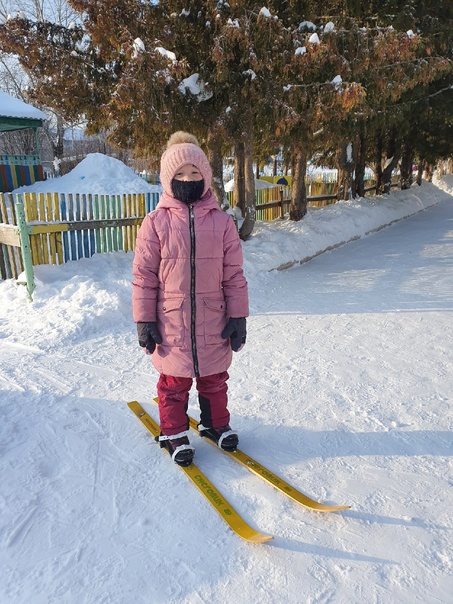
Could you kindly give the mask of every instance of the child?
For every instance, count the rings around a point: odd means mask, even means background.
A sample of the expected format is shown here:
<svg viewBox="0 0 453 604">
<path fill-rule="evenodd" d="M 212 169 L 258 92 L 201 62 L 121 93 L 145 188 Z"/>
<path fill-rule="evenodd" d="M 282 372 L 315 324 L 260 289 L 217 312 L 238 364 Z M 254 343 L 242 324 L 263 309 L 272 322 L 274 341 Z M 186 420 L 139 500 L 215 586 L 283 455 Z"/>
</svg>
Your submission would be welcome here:
<svg viewBox="0 0 453 604">
<path fill-rule="evenodd" d="M 160 178 L 164 192 L 155 210 L 146 216 L 138 232 L 133 269 L 132 303 L 134 320 L 137 324 L 139 344 L 151 354 L 153 363 L 160 375 L 157 385 L 161 433 L 159 439 L 162 447 L 166 447 L 177 464 L 187 466 L 193 462 L 194 450 L 187 437 L 188 423 L 187 411 L 190 388 L 195 377 L 201 414 L 199 427 L 200 435 L 213 439 L 223 450 L 236 451 L 239 436 L 229 428 L 230 415 L 227 408 L 227 371 L 232 361 L 232 352 L 241 349 L 246 340 L 246 318 L 248 314 L 248 290 L 242 267 L 242 252 L 240 239 L 231 216 L 221 211 L 211 190 L 212 171 L 206 156 L 193 135 L 177 131 L 169 140 L 161 161 Z"/>
</svg>

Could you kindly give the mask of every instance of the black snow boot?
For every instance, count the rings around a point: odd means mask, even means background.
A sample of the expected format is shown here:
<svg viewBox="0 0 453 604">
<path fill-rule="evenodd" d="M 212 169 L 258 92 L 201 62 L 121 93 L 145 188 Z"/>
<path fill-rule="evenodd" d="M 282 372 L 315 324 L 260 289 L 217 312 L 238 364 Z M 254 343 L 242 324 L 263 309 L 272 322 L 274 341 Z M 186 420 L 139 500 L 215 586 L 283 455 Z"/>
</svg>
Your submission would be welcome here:
<svg viewBox="0 0 453 604">
<path fill-rule="evenodd" d="M 174 462 L 178 465 L 185 467 L 191 465 L 194 457 L 195 451 L 194 447 L 190 445 L 189 440 L 185 432 L 171 436 L 165 436 L 161 435 L 156 438 L 162 448 L 166 448 L 170 454 Z"/>
<path fill-rule="evenodd" d="M 217 428 L 206 427 L 201 424 L 198 424 L 199 433 L 201 437 L 206 437 L 215 442 L 219 448 L 229 452 L 235 452 L 237 448 L 239 440 L 238 438 L 238 434 L 232 430 L 228 424 L 225 426 Z"/>
</svg>

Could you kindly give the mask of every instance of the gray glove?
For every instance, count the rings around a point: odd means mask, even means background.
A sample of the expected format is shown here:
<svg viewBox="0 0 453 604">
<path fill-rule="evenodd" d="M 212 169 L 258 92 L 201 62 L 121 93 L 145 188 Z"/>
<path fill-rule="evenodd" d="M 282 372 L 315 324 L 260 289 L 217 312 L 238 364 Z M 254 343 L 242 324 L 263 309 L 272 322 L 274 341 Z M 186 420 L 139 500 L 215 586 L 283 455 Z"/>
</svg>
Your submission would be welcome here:
<svg viewBox="0 0 453 604">
<path fill-rule="evenodd" d="M 246 318 L 242 317 L 243 318 L 230 318 L 226 326 L 223 330 L 221 334 L 222 338 L 226 339 L 230 338 L 230 342 L 232 350 L 236 352 L 245 344 L 246 340 Z"/>
<path fill-rule="evenodd" d="M 162 344 L 162 339 L 158 331 L 156 322 L 137 322 L 137 328 L 139 344 L 142 348 L 146 348 L 150 353 L 153 353 L 156 347 L 156 344 Z"/>
</svg>

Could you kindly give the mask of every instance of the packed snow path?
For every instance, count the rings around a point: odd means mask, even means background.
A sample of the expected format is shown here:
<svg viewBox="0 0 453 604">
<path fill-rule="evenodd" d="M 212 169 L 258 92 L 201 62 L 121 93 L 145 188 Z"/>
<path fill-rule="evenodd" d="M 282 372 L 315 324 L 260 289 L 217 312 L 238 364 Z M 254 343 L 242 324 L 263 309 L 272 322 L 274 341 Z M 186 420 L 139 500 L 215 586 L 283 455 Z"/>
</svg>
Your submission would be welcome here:
<svg viewBox="0 0 453 604">
<path fill-rule="evenodd" d="M 232 426 L 240 433 L 241 448 L 308 494 L 322 501 L 352 505 L 351 511 L 329 515 L 313 513 L 294 504 L 193 435 L 197 463 L 251 525 L 276 537 L 267 545 L 249 545 L 235 536 L 157 446 L 126 406 L 128 400 L 138 399 L 155 418 L 157 409 L 147 402 L 155 393 L 156 374 L 138 349 L 130 311 L 130 255 L 116 254 L 39 270 L 35 303 L 17 303 L 15 286 L 4 284 L 0 329 L 1 471 L 0 524 L 1 604 L 196 604 L 235 601 L 243 603 L 446 604 L 453 593 L 452 517 L 453 269 L 453 202 L 444 201 L 402 222 L 287 271 L 268 273 L 250 283 L 252 309 L 247 347 L 236 356 L 230 374 Z M 196 395 L 192 392 L 190 413 L 197 416 Z"/>
</svg>

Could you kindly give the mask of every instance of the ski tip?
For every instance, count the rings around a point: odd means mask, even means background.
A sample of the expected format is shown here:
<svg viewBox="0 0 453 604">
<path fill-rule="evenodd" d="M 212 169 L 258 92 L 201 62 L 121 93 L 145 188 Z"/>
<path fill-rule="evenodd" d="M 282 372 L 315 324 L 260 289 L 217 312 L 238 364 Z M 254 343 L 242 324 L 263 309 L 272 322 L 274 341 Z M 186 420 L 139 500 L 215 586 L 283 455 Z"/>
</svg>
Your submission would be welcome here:
<svg viewBox="0 0 453 604">
<path fill-rule="evenodd" d="M 268 535 L 254 531 L 254 532 L 249 535 L 244 535 L 243 538 L 252 543 L 265 543 L 274 539 L 274 537 L 270 535 Z"/>
<path fill-rule="evenodd" d="M 347 505 L 333 505 L 325 504 L 313 501 L 313 503 L 307 504 L 302 504 L 306 507 L 312 510 L 312 511 L 329 513 L 333 512 L 337 512 L 345 510 L 351 509 L 351 506 Z"/>
</svg>

